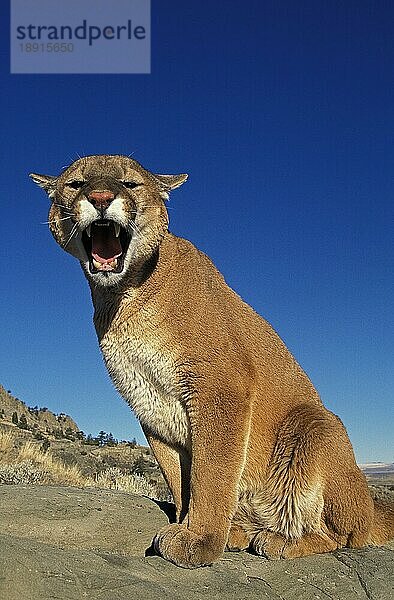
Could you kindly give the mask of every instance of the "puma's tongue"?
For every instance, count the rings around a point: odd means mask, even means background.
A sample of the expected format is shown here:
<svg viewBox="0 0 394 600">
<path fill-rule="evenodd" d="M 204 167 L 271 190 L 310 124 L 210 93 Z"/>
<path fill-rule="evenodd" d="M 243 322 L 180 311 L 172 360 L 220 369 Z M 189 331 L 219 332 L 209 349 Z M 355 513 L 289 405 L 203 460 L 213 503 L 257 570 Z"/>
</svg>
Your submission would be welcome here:
<svg viewBox="0 0 394 600">
<path fill-rule="evenodd" d="M 104 264 L 111 263 L 122 254 L 122 248 L 118 237 L 116 237 L 114 228 L 112 224 L 94 224 L 91 230 L 92 250 L 91 248 L 92 257 L 99 263 Z"/>
</svg>

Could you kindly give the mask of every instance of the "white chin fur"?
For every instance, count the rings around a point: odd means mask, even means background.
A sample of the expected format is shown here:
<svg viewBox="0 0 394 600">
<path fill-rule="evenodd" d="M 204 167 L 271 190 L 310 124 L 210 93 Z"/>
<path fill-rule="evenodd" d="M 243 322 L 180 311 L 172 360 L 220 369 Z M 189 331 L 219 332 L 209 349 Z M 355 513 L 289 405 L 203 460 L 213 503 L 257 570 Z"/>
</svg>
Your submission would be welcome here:
<svg viewBox="0 0 394 600">
<path fill-rule="evenodd" d="M 105 272 L 91 273 L 90 271 L 89 262 L 81 262 L 84 271 L 88 279 L 96 285 L 103 287 L 116 287 L 122 280 L 125 274 L 125 269 L 123 269 L 121 273 L 116 273 L 109 271 Z"/>
</svg>

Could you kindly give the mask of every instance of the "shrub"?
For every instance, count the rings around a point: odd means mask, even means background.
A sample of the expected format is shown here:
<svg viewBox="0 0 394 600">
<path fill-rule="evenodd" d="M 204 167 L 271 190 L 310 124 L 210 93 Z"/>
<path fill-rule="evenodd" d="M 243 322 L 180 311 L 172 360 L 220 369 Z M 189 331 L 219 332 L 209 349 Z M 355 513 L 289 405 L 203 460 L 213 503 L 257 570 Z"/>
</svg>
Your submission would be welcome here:
<svg viewBox="0 0 394 600">
<path fill-rule="evenodd" d="M 144 475 L 133 473 L 126 473 L 116 467 L 112 467 L 96 475 L 95 480 L 96 486 L 100 488 L 119 490 L 145 496 L 159 500 L 168 500 L 168 492 L 164 492 L 157 486 L 146 479 Z"/>
<path fill-rule="evenodd" d="M 32 461 L 27 460 L 18 464 L 10 465 L 0 465 L 0 484 L 31 484 L 44 483 L 48 478 L 48 473 L 39 467 L 36 467 Z"/>
<path fill-rule="evenodd" d="M 40 447 L 40 448 L 43 453 L 46 453 L 48 450 L 50 446 L 50 443 L 48 439 L 44 438 L 43 438 L 44 440 Z"/>
</svg>

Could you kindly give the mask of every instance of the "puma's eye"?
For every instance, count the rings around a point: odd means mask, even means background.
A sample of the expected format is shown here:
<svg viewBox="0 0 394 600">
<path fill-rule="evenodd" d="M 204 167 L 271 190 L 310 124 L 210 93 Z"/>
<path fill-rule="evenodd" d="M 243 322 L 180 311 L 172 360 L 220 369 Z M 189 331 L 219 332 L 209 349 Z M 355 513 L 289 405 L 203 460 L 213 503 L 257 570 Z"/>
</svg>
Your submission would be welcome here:
<svg viewBox="0 0 394 600">
<path fill-rule="evenodd" d="M 71 187 L 73 189 L 77 190 L 81 188 L 84 184 L 85 182 L 81 180 L 76 180 L 66 183 L 67 187 Z"/>
<path fill-rule="evenodd" d="M 132 189 L 136 187 L 142 185 L 139 183 L 128 181 L 122 181 L 123 186 L 129 189 Z"/>
</svg>

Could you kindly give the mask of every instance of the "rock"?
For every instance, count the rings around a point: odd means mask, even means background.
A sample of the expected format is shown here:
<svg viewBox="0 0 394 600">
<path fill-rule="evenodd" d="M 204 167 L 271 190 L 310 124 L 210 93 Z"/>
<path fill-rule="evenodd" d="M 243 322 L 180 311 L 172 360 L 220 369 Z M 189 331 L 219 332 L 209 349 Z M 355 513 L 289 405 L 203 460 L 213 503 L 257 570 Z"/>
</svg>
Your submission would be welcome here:
<svg viewBox="0 0 394 600">
<path fill-rule="evenodd" d="M 392 560 L 394 545 L 358 550 L 342 550 L 335 553 L 285 561 L 270 562 L 247 553 L 226 553 L 221 561 L 211 567 L 194 570 L 180 569 L 158 557 L 144 555 L 156 530 L 167 522 L 167 517 L 158 504 L 148 499 L 117 491 L 43 486 L 5 486 L 0 486 L 0 598 L 7 600 L 83 600 L 128 600 L 173 598 L 177 600 L 211 599 L 234 600 L 264 599 L 271 600 L 391 600 L 393 585 Z"/>
</svg>

